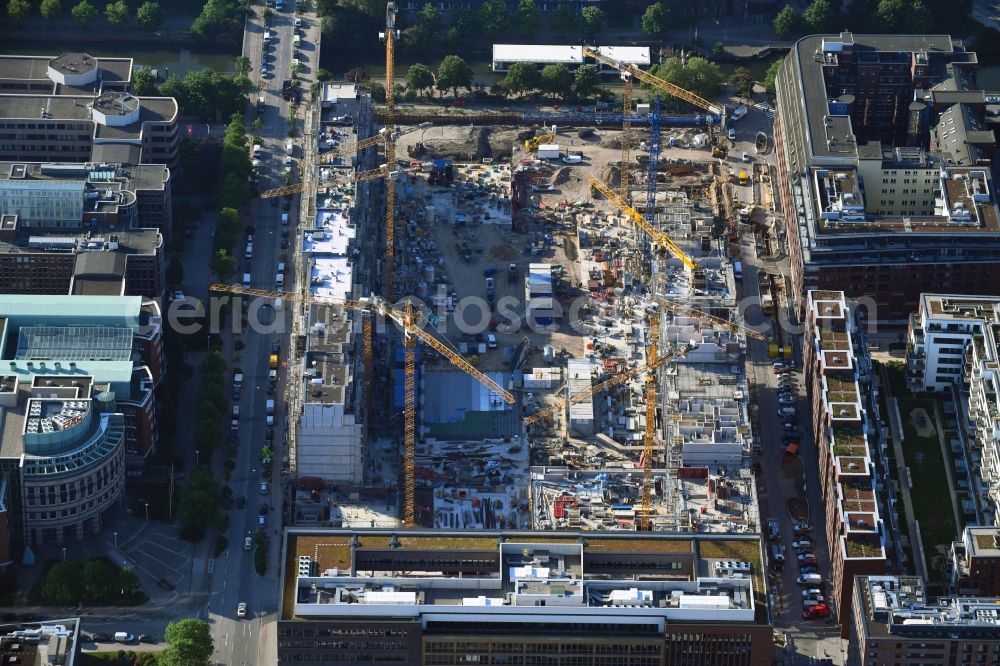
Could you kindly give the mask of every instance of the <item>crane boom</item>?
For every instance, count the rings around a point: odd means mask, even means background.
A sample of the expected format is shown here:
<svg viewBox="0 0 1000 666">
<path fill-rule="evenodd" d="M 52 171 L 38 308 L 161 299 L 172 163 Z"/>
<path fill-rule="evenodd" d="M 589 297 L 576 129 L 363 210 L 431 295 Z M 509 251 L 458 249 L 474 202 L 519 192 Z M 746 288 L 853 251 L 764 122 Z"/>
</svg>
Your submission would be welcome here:
<svg viewBox="0 0 1000 666">
<path fill-rule="evenodd" d="M 583 51 L 585 55 L 622 72 L 627 73 L 639 80 L 697 107 L 719 116 L 724 120 L 725 108 L 715 104 L 687 90 L 640 69 L 634 64 L 620 62 L 593 49 L 584 46 Z"/>
<path fill-rule="evenodd" d="M 643 465 L 642 510 L 640 518 L 640 526 L 643 531 L 649 531 L 652 517 L 652 503 L 651 498 L 653 482 L 653 457 L 655 441 L 656 397 L 656 361 L 650 361 L 647 365 L 647 374 L 645 382 L 645 392 L 646 412 L 644 438 Z M 647 359 L 658 359 L 659 333 L 660 323 L 659 314 L 653 314 L 650 323 L 650 336 L 647 351 Z"/>
<path fill-rule="evenodd" d="M 767 339 L 765 335 L 755 330 L 732 321 L 721 318 L 680 303 L 670 300 L 658 295 L 652 297 L 666 309 L 677 314 L 693 317 L 705 323 L 727 329 L 731 331 L 741 333 L 747 337 L 762 341 Z"/>
<path fill-rule="evenodd" d="M 553 415 L 571 404 L 583 402 L 616 386 L 624 384 L 643 371 L 654 370 L 668 361 L 682 357 L 687 353 L 687 348 L 678 348 L 662 356 L 646 366 L 640 366 L 615 374 L 610 378 L 572 395 L 567 398 L 558 398 L 553 405 L 542 409 L 523 419 L 523 424 L 527 426 Z"/>
<path fill-rule="evenodd" d="M 456 352 L 452 350 L 434 336 L 419 327 L 418 323 L 425 320 L 414 315 L 409 320 L 405 314 L 378 297 L 360 300 L 314 296 L 302 296 L 289 292 L 282 292 L 217 283 L 210 286 L 210 291 L 240 295 L 332 306 L 339 306 L 349 309 L 376 313 L 391 319 L 403 327 L 405 335 L 411 335 L 421 340 L 437 351 L 458 368 L 464 371 L 495 392 L 508 404 L 515 404 L 516 398 L 496 382 L 470 364 Z"/>
<path fill-rule="evenodd" d="M 691 258 L 664 233 L 658 230 L 645 220 L 643 216 L 626 203 L 623 199 L 601 180 L 589 176 L 588 183 L 620 208 L 633 222 L 647 233 L 652 239 L 674 255 L 688 268 L 693 270 L 698 268 L 698 264 Z"/>
</svg>

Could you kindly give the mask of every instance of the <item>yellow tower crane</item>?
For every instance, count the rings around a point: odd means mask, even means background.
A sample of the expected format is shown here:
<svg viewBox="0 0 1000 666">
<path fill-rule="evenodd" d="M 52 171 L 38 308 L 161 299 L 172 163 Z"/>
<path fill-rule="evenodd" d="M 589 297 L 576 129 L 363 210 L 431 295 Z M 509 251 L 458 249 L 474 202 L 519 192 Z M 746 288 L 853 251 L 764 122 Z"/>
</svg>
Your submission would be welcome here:
<svg viewBox="0 0 1000 666">
<path fill-rule="evenodd" d="M 273 299 L 324 306 L 339 307 L 366 313 L 370 316 L 383 316 L 397 323 L 403 329 L 406 352 L 404 359 L 405 373 L 404 377 L 405 399 L 404 426 L 404 488 L 403 523 L 405 527 L 413 527 L 415 523 L 414 483 L 415 415 L 415 363 L 413 351 L 418 338 L 447 359 L 452 365 L 468 374 L 494 392 L 509 405 L 515 403 L 515 397 L 491 378 L 477 369 L 444 342 L 424 329 L 426 318 L 416 312 L 409 302 L 393 304 L 379 297 L 356 299 L 329 298 L 243 287 L 236 285 L 212 284 L 209 292 Z"/>
<path fill-rule="evenodd" d="M 680 315 L 692 317 L 706 324 L 716 327 L 724 328 L 733 332 L 742 334 L 747 337 L 762 341 L 766 340 L 766 336 L 758 331 L 729 320 L 718 317 L 656 294 L 652 298 L 667 310 Z"/>
<path fill-rule="evenodd" d="M 630 154 L 631 142 L 631 125 L 632 97 L 633 93 L 631 72 L 621 71 L 621 77 L 623 81 L 623 109 L 621 143 L 621 198 L 628 203 L 631 199 L 631 158 Z"/>
<path fill-rule="evenodd" d="M 604 182 L 594 177 L 589 177 L 588 182 L 592 187 L 611 201 L 620 209 L 656 243 L 679 259 L 687 268 L 693 270 L 698 268 L 698 264 L 690 257 L 665 234 L 654 227 L 639 213 L 630 206 L 624 199 L 617 194 Z"/>
<path fill-rule="evenodd" d="M 589 47 L 583 47 L 583 54 L 603 64 L 618 70 L 673 96 L 710 113 L 719 116 L 723 133 L 725 133 L 726 115 L 726 109 L 724 105 L 715 104 L 687 90 L 640 69 L 634 64 L 620 62 Z"/>
<path fill-rule="evenodd" d="M 395 139 L 394 134 L 395 124 L 394 85 L 394 52 L 395 40 L 398 35 L 395 25 L 396 17 L 396 4 L 391 1 L 386 4 L 386 21 L 385 32 L 379 36 L 385 41 L 385 81 L 387 116 L 385 152 L 386 160 L 389 169 L 395 169 Z M 386 263 L 385 286 L 386 297 L 391 300 L 393 297 L 394 277 L 395 183 L 393 178 L 387 178 L 385 185 L 386 204 L 385 239 L 385 259 Z"/>
<path fill-rule="evenodd" d="M 652 503 L 651 499 L 653 480 L 653 462 L 655 443 L 657 395 L 656 390 L 657 375 L 655 361 L 658 357 L 658 347 L 660 320 L 658 314 L 653 314 L 650 321 L 650 337 L 648 346 L 646 351 L 647 357 L 646 375 L 644 385 L 644 394 L 646 405 L 646 414 L 644 436 L 643 463 L 643 483 L 641 504 L 640 527 L 641 531 L 651 531 Z"/>
</svg>

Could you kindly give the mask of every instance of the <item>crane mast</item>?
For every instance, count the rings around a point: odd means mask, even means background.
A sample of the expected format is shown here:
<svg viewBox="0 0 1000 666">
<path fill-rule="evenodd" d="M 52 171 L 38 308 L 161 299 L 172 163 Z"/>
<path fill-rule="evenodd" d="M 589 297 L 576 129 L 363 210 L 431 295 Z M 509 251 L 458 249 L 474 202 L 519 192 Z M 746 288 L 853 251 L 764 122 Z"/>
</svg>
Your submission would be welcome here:
<svg viewBox="0 0 1000 666">
<path fill-rule="evenodd" d="M 389 1 L 386 6 L 386 24 L 384 36 L 385 46 L 386 94 L 387 116 L 385 154 L 387 167 L 391 173 L 395 166 L 395 144 L 393 133 L 395 129 L 394 80 L 394 48 L 396 33 L 396 3 Z M 385 259 L 386 263 L 385 290 L 386 297 L 391 300 L 393 296 L 394 258 L 394 245 L 395 183 L 393 178 L 388 177 L 385 184 L 386 208 L 385 237 Z"/>
<path fill-rule="evenodd" d="M 632 78 L 630 73 L 622 71 L 621 76 L 624 83 L 622 128 L 621 141 L 621 196 L 626 202 L 631 200 L 631 174 L 630 167 L 631 127 L 632 95 Z"/>
<path fill-rule="evenodd" d="M 655 445 L 656 397 L 656 368 L 655 361 L 658 357 L 658 348 L 660 321 L 658 314 L 653 314 L 650 321 L 650 334 L 647 352 L 647 372 L 645 380 L 645 389 L 646 413 L 644 437 L 643 464 L 642 512 L 640 518 L 640 527 L 642 531 L 650 531 L 651 527 L 652 509 L 653 462 Z"/>
</svg>

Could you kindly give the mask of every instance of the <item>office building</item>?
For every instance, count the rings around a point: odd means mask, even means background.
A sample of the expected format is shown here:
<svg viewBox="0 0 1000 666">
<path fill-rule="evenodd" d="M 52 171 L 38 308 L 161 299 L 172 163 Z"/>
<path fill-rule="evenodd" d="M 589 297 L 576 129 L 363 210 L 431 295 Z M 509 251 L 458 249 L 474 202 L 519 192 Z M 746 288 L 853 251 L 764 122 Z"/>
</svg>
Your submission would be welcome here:
<svg viewBox="0 0 1000 666">
<path fill-rule="evenodd" d="M 994 525 L 997 520 L 997 506 L 1000 501 L 1000 430 L 997 426 L 1000 415 L 1000 368 L 1000 297 L 990 296 L 923 294 L 919 310 L 911 316 L 908 334 L 907 359 L 907 378 L 912 391 L 953 391 L 964 422 L 965 458 L 962 462 L 969 473 L 966 511 L 983 525 Z"/>
<path fill-rule="evenodd" d="M 177 165 L 180 139 L 177 128 L 178 106 L 173 98 L 137 97 L 129 93 L 134 62 L 128 58 L 96 58 L 84 53 L 73 52 L 55 56 L 0 56 L 0 161 L 79 162 Z"/>
<path fill-rule="evenodd" d="M 1000 662 L 1000 633 L 997 629 L 999 598 L 961 596 L 928 600 L 922 579 L 915 577 L 891 576 L 858 576 L 854 586 L 855 596 L 852 612 L 848 664 L 852 666 L 882 666 L 888 664 L 920 664 L 924 666 L 949 666 L 959 664 L 994 664 Z"/>
<path fill-rule="evenodd" d="M 47 619 L 40 622 L 24 623 L 5 623 L 0 631 L 0 660 L 5 664 L 23 664 L 45 666 L 73 666 L 79 662 L 80 642 L 80 618 L 67 618 L 65 619 Z"/>
<path fill-rule="evenodd" d="M 847 32 L 837 35 L 814 35 L 798 40 L 778 71 L 774 135 L 777 161 L 776 194 L 784 220 L 792 272 L 792 295 L 801 315 L 808 290 L 843 290 L 848 298 L 861 300 L 871 319 L 904 322 L 917 307 L 921 292 L 942 291 L 971 294 L 1000 293 L 1000 225 L 990 167 L 995 145 L 996 114 L 987 114 L 987 97 L 976 85 L 977 56 L 946 35 L 855 35 Z"/>
<path fill-rule="evenodd" d="M 811 428 L 817 451 L 821 495 L 825 510 L 825 523 L 832 583 L 831 596 L 840 621 L 843 636 L 847 635 L 855 576 L 863 574 L 882 574 L 886 572 L 890 542 L 896 532 L 885 525 L 883 514 L 882 465 L 878 446 L 878 428 L 869 413 L 875 406 L 871 399 L 871 365 L 861 327 L 855 325 L 855 318 L 842 292 L 810 291 L 807 296 L 807 307 L 804 352 L 805 387 L 811 407 Z"/>
<path fill-rule="evenodd" d="M 9 293 L 162 296 L 165 285 L 164 237 L 169 234 L 171 219 L 170 171 L 166 166 L 53 163 L 0 163 L 0 292 Z"/>
<path fill-rule="evenodd" d="M 278 626 L 278 664 L 333 660 L 388 664 L 540 663 L 544 662 L 641 665 L 687 664 L 770 665 L 772 638 L 758 535 L 683 535 L 585 532 L 449 531 L 312 530 L 288 529 L 285 535 L 282 608 Z"/>
<path fill-rule="evenodd" d="M 158 433 L 155 388 L 162 375 L 161 315 L 156 301 L 130 297 L 56 296 L 6 295 L 0 303 L 0 347 L 2 351 L 0 385 L 0 475 L 7 487 L 6 498 L 8 529 L 15 543 L 40 544 L 82 538 L 85 532 L 98 532 L 102 514 L 120 499 L 124 484 L 126 464 L 137 464 L 156 447 Z"/>
</svg>

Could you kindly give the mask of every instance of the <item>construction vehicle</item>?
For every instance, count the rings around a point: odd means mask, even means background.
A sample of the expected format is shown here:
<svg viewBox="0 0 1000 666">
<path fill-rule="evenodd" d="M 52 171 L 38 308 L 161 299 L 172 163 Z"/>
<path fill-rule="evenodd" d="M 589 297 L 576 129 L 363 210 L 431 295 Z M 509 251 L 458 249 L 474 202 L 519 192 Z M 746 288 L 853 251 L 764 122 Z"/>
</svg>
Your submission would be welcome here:
<svg viewBox="0 0 1000 666">
<path fill-rule="evenodd" d="M 355 300 L 321 297 L 241 287 L 234 285 L 214 284 L 209 287 L 211 292 L 265 298 L 271 300 L 276 299 L 322 306 L 340 307 L 367 314 L 369 319 L 374 316 L 383 316 L 397 323 L 403 330 L 405 350 L 404 359 L 404 487 L 403 524 L 407 527 L 414 527 L 414 464 L 416 429 L 415 382 L 415 344 L 419 339 L 446 358 L 452 365 L 468 374 L 488 388 L 510 405 L 517 401 L 512 394 L 473 366 L 447 344 L 423 328 L 428 324 L 427 318 L 417 312 L 409 301 L 393 305 L 384 299 L 376 297 Z M 372 362 L 367 353 L 371 346 L 366 341 L 366 364 Z M 371 327 L 364 326 L 365 333 L 370 335 Z"/>
<path fill-rule="evenodd" d="M 721 144 L 717 144 L 712 147 L 712 154 L 711 152 L 713 158 L 726 159 L 728 155 L 728 151 L 727 147 Z"/>
<path fill-rule="evenodd" d="M 686 267 L 692 270 L 698 268 L 698 264 L 690 257 L 665 234 L 655 228 L 630 206 L 604 182 L 591 176 L 587 181 L 593 188 L 615 204 L 656 243 L 679 259 Z"/>
<path fill-rule="evenodd" d="M 532 152 L 537 151 L 540 145 L 551 143 L 556 140 L 556 134 L 552 133 L 544 133 L 525 140 L 524 143 L 525 150 Z"/>
</svg>

